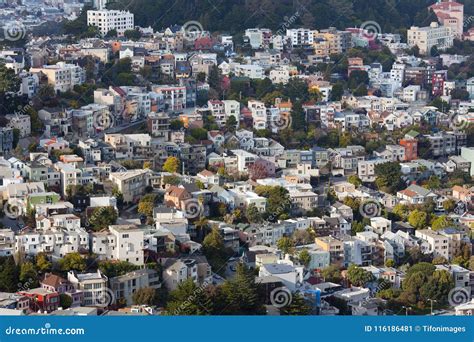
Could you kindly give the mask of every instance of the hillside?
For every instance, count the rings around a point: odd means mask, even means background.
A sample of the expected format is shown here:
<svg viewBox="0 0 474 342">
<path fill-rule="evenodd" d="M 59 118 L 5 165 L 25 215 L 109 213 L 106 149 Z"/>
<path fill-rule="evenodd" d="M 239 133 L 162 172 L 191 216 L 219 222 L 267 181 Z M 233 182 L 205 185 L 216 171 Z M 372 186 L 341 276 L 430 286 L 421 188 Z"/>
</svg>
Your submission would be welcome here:
<svg viewBox="0 0 474 342">
<path fill-rule="evenodd" d="M 361 0 L 217 0 L 178 0 L 174 1 L 164 0 L 118 0 L 108 8 L 127 9 L 135 13 L 135 23 L 141 26 L 152 26 L 156 29 L 164 28 L 174 24 L 182 24 L 189 20 L 198 20 L 206 30 L 236 33 L 250 27 L 265 27 L 273 29 L 284 29 L 284 23 L 292 23 L 291 27 L 303 26 L 318 29 L 333 26 L 342 28 L 359 25 L 366 21 L 376 21 L 382 28 L 384 32 L 392 32 L 403 31 L 415 23 L 419 25 L 427 25 L 430 20 L 430 15 L 426 8 L 435 0 L 379 0 L 375 1 Z M 459 0 L 465 5 L 466 19 L 474 14 L 474 0 Z M 472 26 L 474 20 L 466 20 L 466 23 Z"/>
</svg>

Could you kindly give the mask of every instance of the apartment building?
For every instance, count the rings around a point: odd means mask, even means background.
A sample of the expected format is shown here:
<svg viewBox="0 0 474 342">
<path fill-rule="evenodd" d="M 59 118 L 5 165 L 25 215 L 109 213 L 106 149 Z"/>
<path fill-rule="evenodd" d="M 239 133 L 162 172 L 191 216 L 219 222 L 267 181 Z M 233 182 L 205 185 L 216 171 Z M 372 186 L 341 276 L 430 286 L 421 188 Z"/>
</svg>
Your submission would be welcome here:
<svg viewBox="0 0 474 342">
<path fill-rule="evenodd" d="M 156 270 L 148 269 L 143 269 L 131 272 L 130 272 L 120 276 L 110 278 L 110 287 L 113 292 L 115 301 L 124 300 L 128 306 L 134 304 L 133 299 L 133 294 L 138 290 L 144 288 L 150 288 L 157 289 L 161 287 L 159 275 Z"/>
<path fill-rule="evenodd" d="M 443 50 L 453 46 L 454 35 L 450 27 L 440 26 L 438 23 L 434 22 L 429 26 L 425 27 L 421 27 L 413 26 L 408 30 L 407 35 L 408 44 L 410 47 L 417 46 L 419 49 L 421 54 L 425 55 L 430 54 L 432 48 L 436 46 L 439 50 Z"/>
<path fill-rule="evenodd" d="M 122 36 L 126 30 L 134 30 L 134 14 L 128 11 L 110 10 L 103 9 L 101 10 L 91 10 L 87 11 L 87 26 L 94 26 L 98 27 L 99 31 L 102 35 L 106 35 L 110 30 L 116 30 L 118 35 Z"/>
<path fill-rule="evenodd" d="M 92 306 L 103 307 L 108 306 L 110 298 L 110 293 L 107 292 L 107 284 L 108 278 L 98 270 L 94 273 L 77 273 L 74 271 L 69 271 L 67 275 L 67 280 L 73 285 L 76 290 L 82 291 L 84 296 L 83 303 L 84 306 Z"/>
<path fill-rule="evenodd" d="M 146 170 L 136 169 L 138 170 L 131 170 L 123 172 L 116 172 L 110 173 L 109 177 L 110 181 L 116 185 L 119 191 L 123 194 L 124 202 L 135 202 L 144 194 L 145 188 L 148 184 L 148 171 Z"/>
<path fill-rule="evenodd" d="M 74 86 L 83 84 L 85 80 L 85 72 L 79 65 L 68 64 L 64 62 L 59 62 L 53 65 L 45 65 L 40 68 L 33 68 L 29 71 L 33 73 L 38 73 L 40 72 L 46 76 L 48 80 L 48 84 L 52 85 L 56 92 L 65 92 L 74 88 Z"/>
<path fill-rule="evenodd" d="M 443 257 L 447 260 L 450 260 L 449 255 L 449 239 L 444 235 L 438 232 L 428 229 L 421 230 L 415 230 L 415 236 L 426 242 L 426 245 L 422 245 L 422 252 L 426 254 L 432 253 L 434 257 Z"/>
</svg>

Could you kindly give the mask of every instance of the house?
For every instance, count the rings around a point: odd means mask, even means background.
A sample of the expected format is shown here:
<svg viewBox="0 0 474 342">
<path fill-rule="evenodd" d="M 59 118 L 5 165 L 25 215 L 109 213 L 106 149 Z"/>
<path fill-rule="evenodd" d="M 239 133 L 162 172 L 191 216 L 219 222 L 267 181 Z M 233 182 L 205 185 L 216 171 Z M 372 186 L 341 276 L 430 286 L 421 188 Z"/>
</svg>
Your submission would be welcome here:
<svg viewBox="0 0 474 342">
<path fill-rule="evenodd" d="M 152 269 L 142 269 L 140 270 L 132 271 L 120 276 L 114 277 L 109 279 L 111 291 L 113 292 L 115 301 L 125 300 L 126 304 L 129 306 L 133 304 L 133 294 L 138 290 L 144 288 L 150 288 L 157 289 L 161 287 L 160 279 L 157 271 Z"/>
<path fill-rule="evenodd" d="M 81 305 L 83 301 L 83 292 L 75 289 L 73 285 L 67 280 L 61 277 L 50 273 L 45 275 L 44 279 L 41 282 L 41 287 L 46 290 L 52 292 L 57 292 L 59 295 L 64 294 L 70 297 L 72 301 L 71 307 L 76 307 Z"/>
<path fill-rule="evenodd" d="M 111 304 L 111 294 L 107 290 L 107 284 L 108 278 L 99 271 L 98 269 L 95 273 L 78 273 L 74 271 L 69 271 L 67 275 L 68 277 L 68 281 L 73 285 L 75 289 L 83 292 L 84 296 L 83 305 L 86 306 L 91 306 L 106 307 Z"/>
<path fill-rule="evenodd" d="M 273 276 L 280 279 L 287 288 L 291 291 L 295 291 L 298 286 L 303 283 L 303 267 L 296 267 L 292 265 L 283 263 L 271 263 L 267 264 L 263 264 L 259 271 L 259 277 L 266 277 Z"/>
<path fill-rule="evenodd" d="M 123 172 L 110 172 L 109 178 L 112 183 L 117 186 L 118 190 L 123 194 L 123 198 L 124 202 L 134 202 L 138 201 L 141 196 L 145 193 L 145 189 L 148 184 L 148 177 L 149 171 L 144 169 L 140 169 L 136 170 L 131 170 Z"/>
<path fill-rule="evenodd" d="M 434 193 L 418 185 L 413 184 L 404 190 L 397 192 L 397 198 L 410 204 L 423 204 L 429 201 L 436 201 L 438 196 Z"/>
<path fill-rule="evenodd" d="M 41 288 L 36 288 L 23 291 L 19 291 L 18 294 L 29 298 L 30 300 L 30 310 L 34 312 L 42 311 L 50 313 L 51 312 L 57 310 L 60 304 L 60 297 L 59 293 L 55 292 L 51 292 L 45 289 L 40 287 Z"/>
</svg>

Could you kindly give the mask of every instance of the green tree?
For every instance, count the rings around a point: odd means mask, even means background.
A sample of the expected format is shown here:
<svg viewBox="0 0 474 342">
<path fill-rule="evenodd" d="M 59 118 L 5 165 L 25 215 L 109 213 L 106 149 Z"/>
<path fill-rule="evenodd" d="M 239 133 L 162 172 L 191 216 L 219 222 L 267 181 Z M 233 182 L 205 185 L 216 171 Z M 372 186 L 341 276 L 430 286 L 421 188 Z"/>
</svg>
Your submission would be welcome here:
<svg viewBox="0 0 474 342">
<path fill-rule="evenodd" d="M 78 253 L 77 252 L 75 253 L 69 253 L 64 256 L 59 262 L 59 266 L 61 270 L 61 271 L 66 272 L 72 270 L 80 272 L 83 272 L 86 268 L 86 262 L 84 258 Z"/>
<path fill-rule="evenodd" d="M 203 241 L 202 248 L 203 252 L 212 268 L 214 272 L 219 273 L 224 273 L 227 260 L 227 252 L 226 252 L 223 239 L 218 229 L 214 227 L 209 234 L 205 237 Z"/>
<path fill-rule="evenodd" d="M 365 286 L 370 282 L 374 281 L 375 279 L 372 273 L 365 270 L 353 264 L 349 266 L 347 273 L 348 280 L 354 285 L 357 286 Z"/>
<path fill-rule="evenodd" d="M 411 211 L 409 215 L 408 216 L 408 223 L 414 228 L 418 230 L 419 229 L 423 229 L 427 227 L 428 222 L 428 216 L 426 212 L 415 209 L 415 210 Z"/>
<path fill-rule="evenodd" d="M 447 213 L 451 212 L 455 209 L 456 205 L 456 203 L 453 199 L 449 199 L 443 202 L 443 208 Z"/>
<path fill-rule="evenodd" d="M 281 237 L 277 242 L 277 247 L 285 254 L 293 254 L 294 250 L 294 242 L 291 238 L 287 237 Z"/>
<path fill-rule="evenodd" d="M 331 265 L 321 270 L 321 274 L 326 282 L 340 283 L 342 280 L 342 275 L 340 269 L 335 265 Z"/>
<path fill-rule="evenodd" d="M 362 184 L 362 182 L 360 178 L 356 175 L 352 175 L 348 177 L 348 182 L 356 186 L 357 187 L 361 186 Z"/>
<path fill-rule="evenodd" d="M 453 220 L 447 216 L 445 215 L 440 215 L 442 216 L 435 217 L 431 222 L 431 228 L 434 230 L 440 230 L 453 225 Z"/>
<path fill-rule="evenodd" d="M 72 298 L 68 295 L 63 293 L 61 294 L 60 295 L 60 304 L 61 308 L 66 309 L 70 307 L 71 307 L 72 303 L 73 303 Z"/>
<path fill-rule="evenodd" d="M 110 206 L 106 207 L 97 207 L 93 210 L 91 214 L 88 222 L 90 226 L 91 226 L 93 230 L 97 231 L 108 228 L 109 225 L 113 225 L 116 223 L 118 216 L 116 211 L 114 207 Z"/>
<path fill-rule="evenodd" d="M 180 165 L 179 159 L 175 157 L 168 157 L 165 162 L 163 166 L 163 171 L 171 173 L 175 173 L 179 171 Z"/>
<path fill-rule="evenodd" d="M 228 280 L 223 284 L 222 289 L 225 305 L 220 314 L 247 315 L 259 315 L 264 314 L 266 310 L 263 305 L 263 301 L 260 295 L 258 286 L 255 282 L 255 276 L 253 272 L 242 264 L 238 264 L 234 278 Z"/>
<path fill-rule="evenodd" d="M 192 279 L 190 278 L 181 283 L 176 290 L 171 291 L 169 295 L 170 299 L 166 307 L 166 313 L 169 315 L 209 315 L 212 309 L 212 304 L 206 292 L 203 288 L 198 288 Z"/>
<path fill-rule="evenodd" d="M 254 203 L 251 203 L 247 208 L 245 212 L 245 215 L 247 219 L 250 223 L 258 223 L 262 222 L 262 216 L 260 212 Z"/>
<path fill-rule="evenodd" d="M 136 29 L 132 29 L 134 30 L 126 30 L 124 33 L 125 38 L 136 41 L 140 39 L 141 38 L 141 34 L 140 30 Z"/>
<path fill-rule="evenodd" d="M 303 249 L 299 254 L 298 257 L 299 261 L 306 267 L 308 267 L 311 261 L 311 256 L 307 249 Z"/>
<path fill-rule="evenodd" d="M 386 163 L 378 164 L 375 167 L 375 174 L 376 178 L 375 182 L 377 186 L 380 190 L 392 193 L 400 189 L 401 185 L 401 167 L 399 163 L 395 162 L 390 162 Z"/>
<path fill-rule="evenodd" d="M 22 263 L 20 267 L 20 273 L 19 278 L 20 282 L 24 284 L 27 283 L 29 287 L 34 288 L 38 286 L 38 274 L 34 264 L 32 262 L 28 261 L 23 263 Z"/>
<path fill-rule="evenodd" d="M 312 312 L 312 307 L 311 307 L 303 296 L 299 294 L 294 294 L 290 303 L 287 305 L 280 308 L 280 314 L 284 316 L 288 315 L 301 316 L 310 315 Z"/>
<path fill-rule="evenodd" d="M 43 273 L 51 270 L 52 265 L 47 256 L 45 253 L 38 253 L 36 256 L 36 267 L 39 271 Z"/>
<path fill-rule="evenodd" d="M 133 303 L 136 305 L 155 305 L 158 301 L 157 291 L 153 288 L 149 287 L 144 287 L 146 288 L 140 288 L 135 291 L 132 296 Z"/>
<path fill-rule="evenodd" d="M 14 292 L 18 291 L 19 271 L 15 263 L 13 256 L 3 257 L 0 261 L 0 291 L 7 292 Z"/>
</svg>

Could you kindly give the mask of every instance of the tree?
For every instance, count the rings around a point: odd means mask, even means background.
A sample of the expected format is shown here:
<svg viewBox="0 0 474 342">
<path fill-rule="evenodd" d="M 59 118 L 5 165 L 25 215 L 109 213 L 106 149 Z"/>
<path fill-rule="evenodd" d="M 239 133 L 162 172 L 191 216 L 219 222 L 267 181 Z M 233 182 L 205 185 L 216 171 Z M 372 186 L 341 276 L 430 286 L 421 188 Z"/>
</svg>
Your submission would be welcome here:
<svg viewBox="0 0 474 342">
<path fill-rule="evenodd" d="M 395 265 L 395 261 L 392 259 L 387 259 L 385 262 L 385 266 L 388 267 L 394 267 Z"/>
<path fill-rule="evenodd" d="M 35 267 L 33 263 L 29 261 L 22 263 L 20 267 L 20 273 L 19 278 L 20 282 L 24 284 L 27 283 L 29 287 L 34 288 L 38 286 L 38 274 Z"/>
<path fill-rule="evenodd" d="M 333 85 L 331 93 L 331 101 L 340 101 L 344 92 L 344 87 L 342 83 L 338 82 L 337 83 Z"/>
<path fill-rule="evenodd" d="M 65 309 L 70 308 L 73 302 L 72 298 L 68 295 L 64 293 L 60 294 L 60 304 L 61 308 Z"/>
<path fill-rule="evenodd" d="M 254 203 L 251 203 L 247 208 L 245 212 L 245 215 L 247 219 L 250 223 L 258 223 L 262 222 L 262 216 L 258 209 Z"/>
<path fill-rule="evenodd" d="M 426 228 L 427 224 L 428 217 L 427 213 L 416 209 L 412 211 L 411 211 L 409 215 L 408 216 L 408 222 L 413 228 L 418 229 L 416 230 Z"/>
<path fill-rule="evenodd" d="M 441 256 L 436 256 L 438 257 L 433 258 L 432 263 L 434 265 L 443 265 L 448 263 L 447 259 Z"/>
<path fill-rule="evenodd" d="M 235 116 L 231 115 L 226 121 L 225 126 L 228 131 L 233 132 L 234 132 L 238 124 L 237 120 L 236 120 Z"/>
<path fill-rule="evenodd" d="M 109 278 L 125 275 L 127 273 L 137 270 L 139 267 L 131 263 L 126 261 L 106 260 L 107 261 L 100 261 L 98 265 L 99 270 L 105 275 Z"/>
<path fill-rule="evenodd" d="M 171 173 L 177 173 L 180 167 L 180 163 L 178 158 L 174 157 L 168 157 L 165 162 L 163 166 L 163 171 Z"/>
<path fill-rule="evenodd" d="M 288 315 L 302 316 L 311 314 L 312 311 L 312 307 L 311 307 L 303 296 L 299 294 L 295 294 L 292 298 L 291 302 L 287 305 L 280 308 L 280 314 L 285 316 Z"/>
<path fill-rule="evenodd" d="M 13 293 L 18 291 L 19 274 L 18 269 L 15 263 L 13 256 L 3 257 L 5 258 L 0 259 L 0 291 Z"/>
<path fill-rule="evenodd" d="M 294 242 L 291 238 L 287 237 L 281 237 L 277 242 L 277 247 L 285 254 L 293 254 L 294 250 Z"/>
<path fill-rule="evenodd" d="M 326 282 L 340 283 L 342 281 L 342 277 L 340 269 L 335 265 L 331 265 L 321 270 L 321 274 Z"/>
<path fill-rule="evenodd" d="M 36 255 L 36 267 L 39 271 L 43 273 L 51 270 L 51 263 L 48 259 L 48 258 L 46 254 L 41 252 Z"/>
<path fill-rule="evenodd" d="M 116 29 L 112 29 L 108 31 L 104 37 L 107 38 L 116 38 L 118 34 Z"/>
<path fill-rule="evenodd" d="M 443 208 L 447 213 L 451 212 L 455 209 L 456 205 L 456 203 L 453 199 L 449 199 L 443 202 Z"/>
<path fill-rule="evenodd" d="M 348 177 L 348 182 L 356 186 L 357 187 L 361 186 L 362 184 L 362 182 L 360 178 L 356 175 L 352 175 Z"/>
<path fill-rule="evenodd" d="M 448 227 L 453 225 L 453 220 L 447 216 L 445 215 L 440 215 L 442 216 L 435 217 L 431 222 L 431 228 L 434 230 L 440 230 Z"/>
<path fill-rule="evenodd" d="M 84 258 L 78 253 L 74 253 L 69 253 L 64 256 L 59 262 L 60 269 L 64 272 L 66 272 L 72 270 L 80 272 L 84 271 L 86 268 L 86 262 Z"/>
<path fill-rule="evenodd" d="M 375 182 L 377 186 L 380 190 L 388 192 L 393 193 L 399 189 L 401 185 L 401 167 L 399 163 L 395 162 L 389 162 L 387 163 L 377 164 L 375 167 L 375 172 L 376 178 Z"/>
<path fill-rule="evenodd" d="M 367 283 L 374 281 L 375 279 L 372 273 L 361 268 L 353 264 L 351 264 L 348 269 L 347 274 L 348 279 L 353 285 L 358 286 L 363 286 L 365 287 Z"/>
<path fill-rule="evenodd" d="M 203 241 L 202 248 L 203 252 L 212 268 L 214 272 L 219 273 L 224 273 L 227 260 L 227 254 L 225 248 L 223 239 L 218 229 L 214 227 L 209 234 L 205 237 Z"/>
<path fill-rule="evenodd" d="M 259 290 L 258 286 L 255 282 L 255 276 L 252 270 L 249 269 L 244 265 L 240 263 L 237 266 L 234 278 L 225 282 L 222 287 L 223 302 L 224 301 L 225 305 L 220 314 L 249 315 L 255 315 L 264 314 L 266 310 L 263 305 L 263 301 L 259 294 Z"/>
<path fill-rule="evenodd" d="M 143 169 L 152 169 L 152 163 L 149 161 L 145 161 L 143 164 Z"/>
<path fill-rule="evenodd" d="M 307 249 L 303 249 L 299 254 L 298 258 L 301 263 L 306 267 L 308 267 L 311 261 L 311 256 Z"/>
<path fill-rule="evenodd" d="M 92 212 L 90 217 L 88 221 L 89 225 L 91 226 L 93 230 L 97 231 L 108 228 L 109 225 L 113 225 L 116 223 L 118 216 L 116 211 L 114 207 L 110 206 L 106 207 L 96 207 Z"/>
<path fill-rule="evenodd" d="M 305 130 L 306 126 L 304 110 L 303 109 L 302 104 L 299 100 L 298 102 L 294 103 L 292 107 L 290 115 L 291 115 L 291 124 L 292 124 L 291 128 L 296 131 L 301 130 Z M 287 128 L 289 127 L 284 127 Z"/>
<path fill-rule="evenodd" d="M 132 29 L 134 30 L 126 30 L 124 33 L 125 38 L 129 39 L 130 40 L 136 41 L 140 39 L 141 38 L 141 34 L 140 30 L 136 29 Z"/>
<path fill-rule="evenodd" d="M 144 287 L 146 288 L 140 288 L 135 291 L 132 296 L 133 303 L 136 305 L 156 305 L 157 300 L 158 300 L 156 291 L 154 288 L 148 287 Z"/>
<path fill-rule="evenodd" d="M 137 212 L 148 217 L 152 217 L 154 208 L 155 207 L 156 195 L 152 194 L 147 194 L 140 199 Z"/>
<path fill-rule="evenodd" d="M 434 176 L 430 176 L 429 180 L 428 178 L 427 186 L 429 189 L 434 190 L 441 188 L 441 183 L 440 179 L 436 176 L 432 175 Z"/>
<path fill-rule="evenodd" d="M 170 315 L 208 315 L 212 309 L 212 304 L 204 289 L 197 287 L 192 278 L 189 278 L 177 286 L 179 287 L 171 292 L 169 295 L 170 299 L 166 307 L 166 313 Z"/>
</svg>

